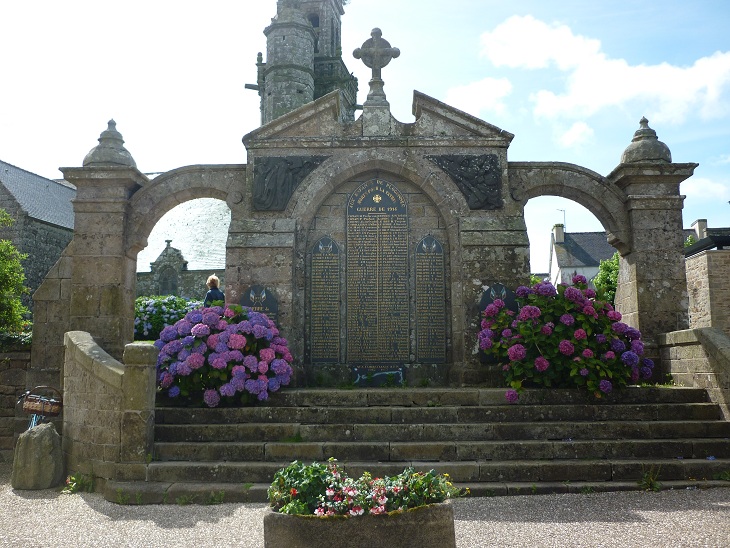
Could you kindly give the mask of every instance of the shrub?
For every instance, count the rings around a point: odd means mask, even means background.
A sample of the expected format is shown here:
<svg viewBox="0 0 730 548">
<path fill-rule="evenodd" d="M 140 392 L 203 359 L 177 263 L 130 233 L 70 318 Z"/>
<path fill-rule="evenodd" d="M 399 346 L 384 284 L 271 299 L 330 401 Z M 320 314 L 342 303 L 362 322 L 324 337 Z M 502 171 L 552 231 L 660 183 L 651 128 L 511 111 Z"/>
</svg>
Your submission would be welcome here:
<svg viewBox="0 0 730 548">
<path fill-rule="evenodd" d="M 651 377 L 654 364 L 651 359 L 641 358 L 644 348 L 639 331 L 621 322 L 621 314 L 609 303 L 596 300 L 594 291 L 586 288 L 586 279 L 582 276 L 574 276 L 572 286 L 560 285 L 556 288 L 548 282 L 541 282 L 530 288 L 522 286 L 516 292 L 519 311 L 507 310 L 502 300 L 496 300 L 485 309 L 479 339 L 480 349 L 500 362 L 509 389 L 505 396 L 510 403 L 517 401 L 519 392 L 524 386 L 575 387 L 586 389 L 599 398 L 616 388 Z"/>
<path fill-rule="evenodd" d="M 593 280 L 593 282 L 597 289 L 601 298 L 613 304 L 615 303 L 615 295 L 617 286 L 619 267 L 619 254 L 617 250 L 610 259 L 600 261 L 598 273 Z"/>
<path fill-rule="evenodd" d="M 443 502 L 449 498 L 467 494 L 468 490 L 463 492 L 454 486 L 446 475 L 437 474 L 433 469 L 427 473 L 416 472 L 412 467 L 395 476 L 374 479 L 367 471 L 358 479 L 352 478 L 338 468 L 336 459 L 330 458 L 327 464 L 313 463 L 309 465 L 296 461 L 276 473 L 268 492 L 271 507 L 276 511 L 287 514 L 329 516 L 356 516 L 366 514 L 383 514 Z"/>
<path fill-rule="evenodd" d="M 32 322 L 25 322 L 22 326 L 22 330 L 19 332 L 0 332 L 0 352 L 8 352 L 27 351 L 30 347 L 32 343 Z"/>
<path fill-rule="evenodd" d="M 21 303 L 21 296 L 29 292 L 28 288 L 23 285 L 25 281 L 25 273 L 21 263 L 28 255 L 20 253 L 10 240 L 0 239 L 0 332 L 17 333 L 22 332 L 25 319 L 31 312 Z M 0 209 L 0 227 L 9 226 L 14 222 L 4 209 Z"/>
<path fill-rule="evenodd" d="M 163 328 L 176 322 L 185 316 L 188 312 L 201 306 L 203 302 L 170 295 L 171 296 L 141 296 L 135 300 L 134 340 L 154 340 L 158 339 Z"/>
<path fill-rule="evenodd" d="M 154 343 L 159 350 L 157 366 L 158 387 L 170 398 L 178 398 L 184 403 L 200 404 L 204 402 L 209 407 L 215 407 L 222 403 L 228 405 L 246 403 L 253 399 L 267 400 L 270 392 L 275 392 L 290 382 L 292 371 L 290 364 L 293 358 L 287 346 L 287 340 L 280 337 L 274 322 L 265 315 L 237 305 L 229 305 L 225 309 L 219 306 L 192 310 L 173 325 L 162 329 L 159 340 Z"/>
</svg>

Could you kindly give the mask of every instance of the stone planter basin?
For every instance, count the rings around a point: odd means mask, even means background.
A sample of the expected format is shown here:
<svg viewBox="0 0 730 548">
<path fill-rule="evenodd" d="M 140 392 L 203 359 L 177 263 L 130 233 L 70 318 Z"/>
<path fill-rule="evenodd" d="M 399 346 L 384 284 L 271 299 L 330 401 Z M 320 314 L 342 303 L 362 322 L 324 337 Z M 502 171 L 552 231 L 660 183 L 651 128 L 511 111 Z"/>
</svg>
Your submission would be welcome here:
<svg viewBox="0 0 730 548">
<path fill-rule="evenodd" d="M 270 510 L 265 514 L 264 521 L 265 548 L 369 548 L 383 546 L 390 548 L 456 548 L 453 506 L 448 502 L 385 515 L 368 515 L 353 517 L 342 517 L 294 516 L 275 512 Z"/>
</svg>

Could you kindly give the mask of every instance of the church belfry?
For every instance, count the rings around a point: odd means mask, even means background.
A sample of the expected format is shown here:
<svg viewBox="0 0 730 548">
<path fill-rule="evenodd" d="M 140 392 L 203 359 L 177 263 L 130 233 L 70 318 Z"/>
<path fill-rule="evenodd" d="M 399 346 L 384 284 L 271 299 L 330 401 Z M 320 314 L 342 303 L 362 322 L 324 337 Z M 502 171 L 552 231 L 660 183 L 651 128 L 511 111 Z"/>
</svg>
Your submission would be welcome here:
<svg viewBox="0 0 730 548">
<path fill-rule="evenodd" d="M 258 90 L 261 100 L 261 118 L 263 125 L 334 90 L 340 90 L 344 119 L 353 120 L 356 106 L 357 79 L 349 73 L 342 59 L 341 42 L 341 17 L 344 13 L 341 0 L 278 0 L 276 16 L 264 31 L 267 38 L 267 57 L 265 63 L 261 54 L 257 57 L 258 77 L 257 86 L 246 86 Z"/>
</svg>

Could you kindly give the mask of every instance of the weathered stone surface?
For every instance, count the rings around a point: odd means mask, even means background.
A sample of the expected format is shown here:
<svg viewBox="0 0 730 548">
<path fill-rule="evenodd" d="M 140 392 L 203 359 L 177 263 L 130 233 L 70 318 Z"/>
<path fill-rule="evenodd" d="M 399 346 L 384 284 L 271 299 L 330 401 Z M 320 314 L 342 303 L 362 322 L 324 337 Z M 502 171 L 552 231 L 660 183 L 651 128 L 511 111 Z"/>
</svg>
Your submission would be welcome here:
<svg viewBox="0 0 730 548">
<path fill-rule="evenodd" d="M 64 469 L 63 456 L 61 448 L 61 439 L 52 423 L 43 423 L 21 434 L 16 445 L 11 480 L 12 488 L 21 490 L 46 489 L 60 485 L 64 478 Z"/>
<path fill-rule="evenodd" d="M 411 510 L 396 514 L 377 516 L 366 515 L 353 518 L 321 518 L 313 516 L 294 516 L 268 511 L 264 518 L 264 527 L 265 547 L 270 548 L 277 548 L 285 546 L 293 548 L 303 548 L 329 546 L 338 546 L 344 548 L 356 548 L 373 546 L 439 548 L 456 547 L 453 511 L 451 504 L 445 503 Z"/>
</svg>

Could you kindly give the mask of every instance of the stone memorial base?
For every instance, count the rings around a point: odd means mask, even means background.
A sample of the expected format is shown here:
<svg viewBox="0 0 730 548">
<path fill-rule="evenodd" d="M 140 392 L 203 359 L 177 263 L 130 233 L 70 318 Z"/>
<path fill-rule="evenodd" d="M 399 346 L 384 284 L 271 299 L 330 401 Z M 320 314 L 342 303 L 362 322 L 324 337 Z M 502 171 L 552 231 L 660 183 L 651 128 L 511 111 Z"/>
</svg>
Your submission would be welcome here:
<svg viewBox="0 0 730 548">
<path fill-rule="evenodd" d="M 19 437 L 15 448 L 11 481 L 12 488 L 22 490 L 35 490 L 52 488 L 61 484 L 64 478 L 64 469 L 61 438 L 52 423 L 43 423 L 23 433 Z"/>
<path fill-rule="evenodd" d="M 453 507 L 449 502 L 412 509 L 399 513 L 350 517 L 339 516 L 335 517 L 295 516 L 268 511 L 264 518 L 264 528 L 265 548 L 368 548 L 378 546 L 386 546 L 390 548 L 456 548 Z"/>
</svg>

